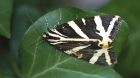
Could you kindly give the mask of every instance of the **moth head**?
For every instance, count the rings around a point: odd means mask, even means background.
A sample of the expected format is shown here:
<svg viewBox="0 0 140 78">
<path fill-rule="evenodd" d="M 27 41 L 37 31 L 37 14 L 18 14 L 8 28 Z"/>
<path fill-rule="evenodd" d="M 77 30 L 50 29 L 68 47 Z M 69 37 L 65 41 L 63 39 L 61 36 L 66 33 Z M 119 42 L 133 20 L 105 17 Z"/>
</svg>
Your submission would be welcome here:
<svg viewBox="0 0 140 78">
<path fill-rule="evenodd" d="M 46 34 L 48 33 L 44 32 L 42 35 L 42 38 L 47 38 Z"/>
</svg>

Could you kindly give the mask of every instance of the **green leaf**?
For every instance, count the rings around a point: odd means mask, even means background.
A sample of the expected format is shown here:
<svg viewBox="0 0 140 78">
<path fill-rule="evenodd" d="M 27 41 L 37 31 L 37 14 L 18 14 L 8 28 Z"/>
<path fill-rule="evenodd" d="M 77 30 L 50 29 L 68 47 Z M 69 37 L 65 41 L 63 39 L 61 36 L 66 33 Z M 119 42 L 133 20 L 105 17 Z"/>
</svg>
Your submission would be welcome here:
<svg viewBox="0 0 140 78">
<path fill-rule="evenodd" d="M 101 12 L 110 13 L 119 15 L 128 23 L 130 30 L 130 34 L 128 38 L 127 42 L 120 55 L 118 59 L 119 63 L 120 62 L 119 64 L 115 66 L 115 69 L 123 75 L 126 76 L 134 75 L 135 74 L 140 75 L 140 60 L 139 62 L 140 56 L 139 57 L 140 53 L 140 48 L 139 50 L 140 42 L 140 34 L 139 36 L 140 30 L 140 17 L 139 10 L 138 10 L 140 7 L 139 2 L 140 4 L 140 0 L 112 0 L 113 1 L 99 10 Z"/>
<path fill-rule="evenodd" d="M 97 15 L 98 15 L 102 14 L 100 13 L 89 11 L 83 11 L 79 9 L 70 7 L 65 7 L 67 8 L 61 8 L 54 11 L 48 13 L 37 20 L 28 30 L 25 34 L 20 43 L 19 48 L 19 54 L 21 66 L 22 73 L 23 77 L 28 78 L 45 78 L 43 77 L 52 78 L 95 78 L 122 78 L 112 67 L 108 67 L 110 68 L 94 65 L 90 64 L 87 62 L 77 59 L 74 58 L 60 51 L 56 51 L 56 49 L 52 46 L 51 46 L 46 42 L 44 41 L 43 43 L 43 40 L 41 36 L 43 32 L 47 32 L 47 28 L 46 26 L 47 24 L 45 18 L 46 18 L 48 23 L 48 27 L 51 28 L 59 22 L 60 18 L 60 14 L 62 15 L 62 19 L 60 22 L 60 24 L 67 22 L 71 20 L 75 20 L 77 16 L 78 19 L 84 17 L 89 17 Z M 118 36 L 113 44 L 114 47 L 117 54 L 118 55 L 122 47 L 122 44 L 125 42 L 127 34 L 125 31 L 129 32 L 126 24 L 123 20 L 122 26 L 121 24 L 121 29 L 119 30 L 119 34 L 116 36 Z M 120 37 L 121 37 L 124 36 L 123 38 L 117 38 Z M 117 46 L 118 44 L 120 45 L 121 46 Z M 120 43 L 123 43 L 121 44 L 119 44 Z"/>
<path fill-rule="evenodd" d="M 10 38 L 10 24 L 12 9 L 12 2 L 14 1 L 10 0 L 0 0 L 0 35 L 1 35 L 7 38 Z"/>
<path fill-rule="evenodd" d="M 9 78 L 14 77 L 14 74 L 12 69 L 10 65 L 9 66 L 9 61 L 6 59 L 0 58 L 0 78 Z"/>
<path fill-rule="evenodd" d="M 21 39 L 24 34 L 29 27 L 32 23 L 28 16 L 27 15 L 27 14 L 31 17 L 33 21 L 37 19 L 41 16 L 41 14 L 37 9 L 32 7 L 28 5 L 21 5 L 21 6 L 15 9 L 14 12 L 13 17 L 11 18 L 13 18 L 12 22 L 11 35 L 12 35 L 9 42 L 10 46 L 9 44 L 11 54 L 13 55 L 16 60 L 18 60 L 18 46 Z"/>
</svg>

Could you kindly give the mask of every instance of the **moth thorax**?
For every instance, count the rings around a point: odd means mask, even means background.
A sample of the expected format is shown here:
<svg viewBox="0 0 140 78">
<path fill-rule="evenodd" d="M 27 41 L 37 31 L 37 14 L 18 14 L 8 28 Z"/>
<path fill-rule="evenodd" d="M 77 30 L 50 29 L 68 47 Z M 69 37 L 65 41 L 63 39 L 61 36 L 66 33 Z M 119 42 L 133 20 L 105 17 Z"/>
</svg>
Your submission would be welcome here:
<svg viewBox="0 0 140 78">
<path fill-rule="evenodd" d="M 108 48 L 110 43 L 112 43 L 112 40 L 111 39 L 107 37 L 103 37 L 103 39 L 102 41 L 100 40 L 97 41 L 99 42 L 98 45 L 100 47 Z"/>
</svg>

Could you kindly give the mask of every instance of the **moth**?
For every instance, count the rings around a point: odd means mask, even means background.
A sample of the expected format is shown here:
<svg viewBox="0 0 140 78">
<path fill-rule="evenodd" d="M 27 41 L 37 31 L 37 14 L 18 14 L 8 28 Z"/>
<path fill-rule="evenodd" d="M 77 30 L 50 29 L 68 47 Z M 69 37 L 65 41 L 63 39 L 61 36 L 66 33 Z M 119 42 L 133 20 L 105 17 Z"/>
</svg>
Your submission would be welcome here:
<svg viewBox="0 0 140 78">
<path fill-rule="evenodd" d="M 111 44 L 114 40 L 118 32 L 120 26 L 122 22 L 122 18 L 120 16 L 114 15 L 99 15 L 95 16 L 86 18 L 82 18 L 77 20 L 73 20 L 57 26 L 51 29 L 48 28 L 48 32 L 44 32 L 44 33 L 42 36 L 48 43 L 52 45 L 56 48 L 68 54 L 78 58 L 86 61 L 92 64 L 97 64 L 103 66 L 109 66 L 117 63 L 117 59 L 114 51 L 112 46 L 110 46 Z"/>
</svg>

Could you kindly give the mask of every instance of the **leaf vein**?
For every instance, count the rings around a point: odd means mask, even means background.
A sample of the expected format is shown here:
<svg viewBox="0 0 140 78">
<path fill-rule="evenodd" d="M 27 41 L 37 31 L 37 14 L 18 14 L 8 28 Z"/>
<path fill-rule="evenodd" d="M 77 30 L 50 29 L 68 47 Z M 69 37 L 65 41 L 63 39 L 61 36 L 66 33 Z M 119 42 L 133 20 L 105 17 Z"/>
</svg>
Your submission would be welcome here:
<svg viewBox="0 0 140 78">
<path fill-rule="evenodd" d="M 37 46 L 36 44 L 35 49 L 35 51 L 33 55 L 34 57 L 33 56 L 33 61 L 31 62 L 33 62 L 30 69 L 28 74 L 27 77 L 28 78 L 32 71 L 35 63 L 36 58 Z M 40 36 L 37 40 L 37 44 L 38 42 L 40 38 Z"/>
<path fill-rule="evenodd" d="M 70 59 L 70 58 L 67 59 L 61 62 L 57 63 L 53 66 L 48 69 L 41 72 L 37 74 L 36 74 L 30 78 L 34 78 L 46 73 L 47 72 L 52 69 L 54 69 L 59 65 L 63 63 L 64 63 Z"/>
</svg>

